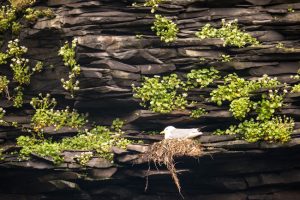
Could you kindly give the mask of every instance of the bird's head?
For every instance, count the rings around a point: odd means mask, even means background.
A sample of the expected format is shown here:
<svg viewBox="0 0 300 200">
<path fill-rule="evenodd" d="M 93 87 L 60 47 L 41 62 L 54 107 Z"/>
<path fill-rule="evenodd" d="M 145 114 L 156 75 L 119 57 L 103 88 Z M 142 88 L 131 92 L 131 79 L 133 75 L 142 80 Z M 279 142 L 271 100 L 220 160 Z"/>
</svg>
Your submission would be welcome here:
<svg viewBox="0 0 300 200">
<path fill-rule="evenodd" d="M 176 128 L 172 126 L 168 126 L 160 133 L 165 134 L 165 138 L 170 138 L 170 133 L 171 135 L 172 130 L 176 129 Z"/>
</svg>

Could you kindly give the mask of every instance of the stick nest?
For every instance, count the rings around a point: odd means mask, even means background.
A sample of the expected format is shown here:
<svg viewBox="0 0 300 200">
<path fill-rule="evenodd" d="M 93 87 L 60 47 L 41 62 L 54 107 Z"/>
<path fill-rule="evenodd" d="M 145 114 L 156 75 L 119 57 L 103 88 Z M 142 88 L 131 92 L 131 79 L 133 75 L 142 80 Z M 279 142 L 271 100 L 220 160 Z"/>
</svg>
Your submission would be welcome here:
<svg viewBox="0 0 300 200">
<path fill-rule="evenodd" d="M 152 144 L 149 149 L 144 156 L 145 156 L 149 163 L 152 162 L 159 165 L 160 166 L 165 165 L 170 172 L 173 180 L 180 194 L 181 194 L 181 188 L 178 176 L 177 175 L 177 171 L 175 167 L 175 163 L 174 158 L 179 157 L 187 156 L 190 157 L 197 157 L 201 156 L 202 152 L 202 147 L 200 143 L 194 140 L 190 139 L 169 139 L 167 140 L 163 140 L 163 141 Z"/>
</svg>

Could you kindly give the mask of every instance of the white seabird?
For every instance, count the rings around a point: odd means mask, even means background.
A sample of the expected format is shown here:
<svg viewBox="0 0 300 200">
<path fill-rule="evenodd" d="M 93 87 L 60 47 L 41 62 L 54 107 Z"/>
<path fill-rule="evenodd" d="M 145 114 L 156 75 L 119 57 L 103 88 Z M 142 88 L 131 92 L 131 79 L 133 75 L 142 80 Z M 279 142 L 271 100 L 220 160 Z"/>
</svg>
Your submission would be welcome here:
<svg viewBox="0 0 300 200">
<path fill-rule="evenodd" d="M 197 128 L 187 129 L 179 129 L 172 126 L 168 126 L 161 132 L 165 134 L 164 138 L 167 139 L 189 139 L 194 138 L 203 134 L 203 133 L 198 130 Z"/>
</svg>

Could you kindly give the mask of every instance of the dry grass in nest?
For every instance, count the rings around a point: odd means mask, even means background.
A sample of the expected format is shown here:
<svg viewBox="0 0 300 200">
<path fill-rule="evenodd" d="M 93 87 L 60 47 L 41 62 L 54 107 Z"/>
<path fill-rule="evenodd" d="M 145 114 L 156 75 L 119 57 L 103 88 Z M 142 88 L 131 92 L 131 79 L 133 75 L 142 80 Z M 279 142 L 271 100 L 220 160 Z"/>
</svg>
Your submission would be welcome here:
<svg viewBox="0 0 300 200">
<path fill-rule="evenodd" d="M 175 163 L 174 158 L 179 157 L 185 156 L 192 157 L 198 157 L 200 156 L 202 152 L 202 148 L 200 143 L 194 140 L 190 139 L 168 139 L 151 145 L 147 153 L 144 155 L 149 162 L 153 162 L 158 165 L 165 165 L 170 172 L 173 180 L 180 194 L 181 194 L 181 188 L 178 176 L 177 175 L 177 171 L 175 167 Z"/>
</svg>

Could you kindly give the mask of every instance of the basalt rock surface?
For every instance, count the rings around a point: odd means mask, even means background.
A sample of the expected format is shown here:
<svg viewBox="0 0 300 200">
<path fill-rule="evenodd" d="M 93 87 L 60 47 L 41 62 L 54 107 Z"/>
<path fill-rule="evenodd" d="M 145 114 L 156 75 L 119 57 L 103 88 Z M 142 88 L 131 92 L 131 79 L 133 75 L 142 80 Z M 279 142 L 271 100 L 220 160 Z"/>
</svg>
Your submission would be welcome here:
<svg viewBox="0 0 300 200">
<path fill-rule="evenodd" d="M 183 196 L 187 199 L 196 200 L 299 200 L 300 190 L 300 94 L 289 95 L 285 101 L 285 105 L 278 114 L 292 116 L 296 122 L 291 142 L 284 144 L 248 143 L 230 136 L 213 136 L 212 131 L 226 126 L 234 121 L 227 107 L 219 107 L 207 101 L 210 92 L 215 86 L 204 89 L 193 90 L 189 96 L 193 100 L 197 100 L 209 113 L 198 119 L 191 119 L 189 110 L 177 111 L 164 115 L 151 112 L 139 106 L 138 100 L 132 97 L 131 84 L 140 85 L 143 76 L 162 75 L 173 73 L 182 75 L 194 69 L 213 64 L 223 74 L 235 72 L 244 77 L 253 78 L 266 74 L 277 77 L 281 82 L 292 83 L 296 81 L 289 76 L 295 75 L 300 66 L 300 0 L 234 0 L 230 1 L 204 0 L 175 0 L 161 5 L 157 12 L 173 18 L 180 28 L 179 38 L 175 43 L 166 44 L 160 41 L 151 30 L 154 16 L 147 7 L 132 7 L 133 0 L 47 0 L 38 2 L 34 6 L 52 8 L 56 17 L 52 19 L 43 18 L 32 24 L 28 23 L 21 31 L 21 43 L 29 48 L 28 55 L 33 61 L 43 61 L 48 67 L 40 74 L 34 76 L 29 87 L 25 91 L 25 106 L 21 109 L 13 108 L 11 102 L 0 100 L 0 107 L 4 107 L 7 111 L 6 121 L 17 122 L 25 127 L 29 126 L 33 111 L 29 103 L 30 99 L 40 93 L 49 93 L 58 100 L 60 107 L 71 106 L 83 113 L 89 113 L 89 121 L 108 126 L 114 118 L 119 117 L 127 121 L 124 129 L 129 139 L 144 140 L 146 145 L 132 145 L 125 150 L 114 148 L 115 164 L 94 156 L 85 168 L 74 161 L 73 157 L 82 152 L 74 151 L 64 152 L 65 162 L 60 165 L 54 165 L 53 160 L 35 155 L 28 161 L 19 161 L 18 156 L 12 153 L 19 150 L 15 145 L 15 138 L 23 134 L 22 130 L 11 127 L 0 127 L 0 144 L 7 154 L 4 160 L 0 161 L 0 200 L 96 200 L 100 199 L 115 200 L 168 200 L 181 199 L 167 169 L 162 166 L 156 166 L 143 159 L 143 155 L 147 150 L 150 143 L 161 140 L 163 136 L 146 134 L 150 131 L 159 131 L 169 124 L 178 127 L 199 127 L 205 132 L 199 139 L 205 148 L 203 154 L 195 158 L 176 158 L 176 164 L 181 182 Z M 241 27 L 259 40 L 262 45 L 255 47 L 236 48 L 224 47 L 222 41 L 218 39 L 199 40 L 194 33 L 207 23 L 219 25 L 222 19 L 238 19 Z M 63 89 L 60 80 L 68 76 L 68 70 L 57 53 L 65 41 L 78 38 L 77 59 L 81 66 L 80 88 L 74 99 Z M 77 134 L 76 130 L 66 128 L 56 131 L 50 127 L 45 130 L 45 135 L 59 138 Z M 221 62 L 221 54 L 229 55 L 234 59 L 230 62 Z M 6 68 L 0 68 L 0 74 L 10 75 Z M 283 44 L 285 48 L 278 48 L 279 43 Z"/>
</svg>

